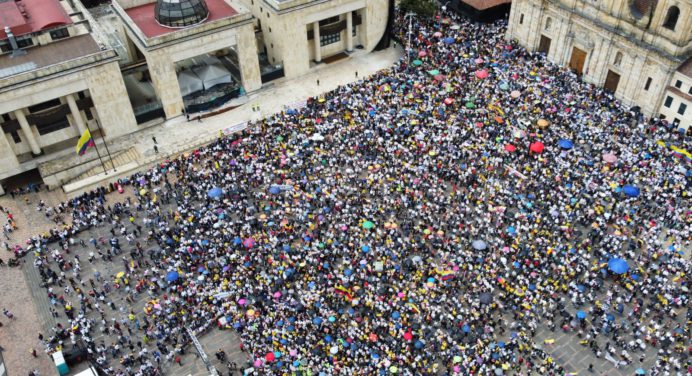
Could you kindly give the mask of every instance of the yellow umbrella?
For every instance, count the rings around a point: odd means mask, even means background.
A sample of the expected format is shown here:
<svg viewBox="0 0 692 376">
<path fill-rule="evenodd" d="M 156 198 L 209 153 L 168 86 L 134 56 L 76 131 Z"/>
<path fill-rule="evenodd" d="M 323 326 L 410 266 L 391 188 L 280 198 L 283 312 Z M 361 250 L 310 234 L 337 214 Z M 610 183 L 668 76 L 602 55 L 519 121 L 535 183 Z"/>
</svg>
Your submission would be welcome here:
<svg viewBox="0 0 692 376">
<path fill-rule="evenodd" d="M 116 278 L 122 278 L 125 274 L 126 273 L 122 271 L 116 274 Z"/>
<path fill-rule="evenodd" d="M 537 122 L 538 127 L 542 129 L 547 128 L 549 125 L 550 124 L 548 120 L 544 119 L 539 119 Z"/>
</svg>

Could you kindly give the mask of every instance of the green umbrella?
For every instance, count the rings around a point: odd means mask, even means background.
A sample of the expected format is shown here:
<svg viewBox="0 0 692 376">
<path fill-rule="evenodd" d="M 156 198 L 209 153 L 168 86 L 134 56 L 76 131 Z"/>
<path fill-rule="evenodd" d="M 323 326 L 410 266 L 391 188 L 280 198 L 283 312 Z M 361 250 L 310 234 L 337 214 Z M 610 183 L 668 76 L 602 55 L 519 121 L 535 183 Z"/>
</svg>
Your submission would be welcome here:
<svg viewBox="0 0 692 376">
<path fill-rule="evenodd" d="M 435 69 L 436 70 L 432 70 L 428 71 L 428 75 L 429 74 L 433 76 L 440 74 L 439 70 Z"/>
<path fill-rule="evenodd" d="M 473 102 L 468 102 L 465 104 L 466 108 L 472 109 L 477 107 L 476 106 Z"/>
<path fill-rule="evenodd" d="M 506 91 L 509 89 L 509 85 L 508 84 L 503 82 L 503 83 L 500 84 L 499 87 L 501 90 Z"/>
<path fill-rule="evenodd" d="M 418 60 L 415 60 L 411 63 L 415 66 L 419 66 L 422 65 L 422 61 Z"/>
<path fill-rule="evenodd" d="M 278 141 L 280 142 L 284 140 L 284 137 L 282 136 L 277 136 L 276 140 L 277 138 L 277 142 Z"/>
<path fill-rule="evenodd" d="M 370 221 L 365 221 L 362 226 L 366 229 L 372 229 L 374 227 L 374 223 Z"/>
</svg>

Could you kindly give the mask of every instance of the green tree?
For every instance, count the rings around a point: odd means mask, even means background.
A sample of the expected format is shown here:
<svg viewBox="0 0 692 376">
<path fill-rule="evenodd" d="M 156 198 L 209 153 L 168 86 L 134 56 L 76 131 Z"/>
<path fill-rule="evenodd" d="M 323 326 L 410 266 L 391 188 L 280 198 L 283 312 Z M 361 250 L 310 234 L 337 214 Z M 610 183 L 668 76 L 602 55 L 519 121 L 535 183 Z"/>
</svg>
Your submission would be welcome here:
<svg viewBox="0 0 692 376">
<path fill-rule="evenodd" d="M 433 17 L 436 11 L 436 3 L 432 0 L 401 0 L 400 4 L 400 8 L 404 13 L 409 12 L 414 12 L 420 17 L 426 18 Z"/>
</svg>

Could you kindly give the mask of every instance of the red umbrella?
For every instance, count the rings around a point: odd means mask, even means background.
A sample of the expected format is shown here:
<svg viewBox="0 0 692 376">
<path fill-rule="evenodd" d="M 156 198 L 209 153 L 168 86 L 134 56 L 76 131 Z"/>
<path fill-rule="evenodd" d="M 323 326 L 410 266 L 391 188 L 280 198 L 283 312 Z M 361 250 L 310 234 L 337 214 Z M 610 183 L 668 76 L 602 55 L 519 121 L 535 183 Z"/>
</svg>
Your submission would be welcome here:
<svg viewBox="0 0 692 376">
<path fill-rule="evenodd" d="M 530 145 L 530 151 L 534 152 L 538 154 L 542 153 L 544 149 L 544 144 L 541 142 L 535 142 Z"/>
<path fill-rule="evenodd" d="M 273 352 L 269 352 L 265 355 L 265 359 L 269 362 L 271 362 L 275 360 L 275 356 Z"/>
<path fill-rule="evenodd" d="M 505 150 L 509 152 L 513 152 L 517 149 L 516 148 L 514 145 L 510 144 L 506 144 L 504 147 Z"/>
<path fill-rule="evenodd" d="M 413 338 L 413 336 L 411 330 L 409 329 L 404 335 L 404 339 L 407 341 L 411 341 Z"/>
</svg>

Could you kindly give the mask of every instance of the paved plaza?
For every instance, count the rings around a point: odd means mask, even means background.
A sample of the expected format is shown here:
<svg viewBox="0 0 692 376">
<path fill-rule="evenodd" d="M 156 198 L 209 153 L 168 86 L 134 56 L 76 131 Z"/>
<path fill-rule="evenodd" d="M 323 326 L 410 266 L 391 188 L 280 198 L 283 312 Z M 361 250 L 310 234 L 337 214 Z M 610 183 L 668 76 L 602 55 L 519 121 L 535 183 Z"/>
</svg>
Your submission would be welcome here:
<svg viewBox="0 0 692 376">
<path fill-rule="evenodd" d="M 624 168 L 611 170 L 603 145 L 557 147 L 567 134 L 557 124 L 550 129 L 533 128 L 512 139 L 502 117 L 490 111 L 472 111 L 476 97 L 455 109 L 469 119 L 446 118 L 448 109 L 439 103 L 425 107 L 427 101 L 441 102 L 448 92 L 439 87 L 446 77 L 409 67 L 404 75 L 377 73 L 401 57 L 401 50 L 391 49 L 322 66 L 299 81 L 279 81 L 250 96 L 246 105 L 200 122 L 179 118 L 132 136 L 131 143 L 144 158 L 140 167 L 185 153 L 171 173 L 166 162 L 122 194 L 113 192 L 93 208 L 107 208 L 112 217 L 76 235 L 63 255 L 52 242 L 45 253 L 49 269 L 58 272 L 57 263 L 79 259 L 81 284 L 72 268 L 65 268 L 65 282 L 48 294 L 32 253 L 25 257 L 23 266 L 2 274 L 1 302 L 11 304 L 16 320 L 5 320 L 0 336 L 11 375 L 38 368 L 43 375 L 55 374 L 45 354 L 33 359 L 29 348 L 43 349 L 37 335 L 52 336 L 55 325 L 66 323 L 66 306 L 80 306 L 75 288 L 97 291 L 86 315 L 94 323 L 89 335 L 98 348 L 122 344 L 121 353 L 108 349 L 106 362 L 118 368 L 123 356 L 176 348 L 158 364 L 162 373 L 182 376 L 208 373 L 192 346 L 175 346 L 187 338 L 174 332 L 164 345 L 150 337 L 148 322 L 180 329 L 156 305 L 181 308 L 168 294 L 195 304 L 199 311 L 178 313 L 200 328 L 199 341 L 218 370 L 228 375 L 228 368 L 213 356 L 220 348 L 242 369 L 253 363 L 259 372 L 278 375 L 287 367 L 340 374 L 381 370 L 380 374 L 396 374 L 401 369 L 457 369 L 492 364 L 494 374 L 549 375 L 560 367 L 569 374 L 627 375 L 654 368 L 673 355 L 684 359 L 687 309 L 676 296 L 690 255 L 670 252 L 676 239 L 668 231 L 628 229 L 600 216 L 605 209 L 624 222 L 632 215 L 654 216 L 655 211 L 633 195 L 626 199 L 613 189 L 625 183 Z M 0 199 L 0 204 L 13 214 L 20 228 L 10 235 L 12 244 L 56 226 L 36 205 L 41 198 L 51 207 L 66 199 L 58 190 Z M 218 136 L 220 130 L 241 130 L 247 122 L 302 105 L 306 97 L 321 97 L 294 118 L 282 114 L 274 124 L 251 127 L 242 140 L 233 135 L 196 154 L 187 151 Z M 161 226 L 172 252 L 161 257 L 161 245 L 149 238 L 147 221 L 161 215 L 175 230 Z M 501 163 L 513 163 L 532 179 L 497 173 L 492 152 Z M 230 279 L 228 301 L 205 296 L 218 290 L 217 273 Z M 395 108 L 401 90 L 428 90 L 400 96 L 423 114 L 411 120 L 409 109 Z M 209 316 L 222 311 L 239 330 L 219 330 Z M 357 78 L 367 78 L 360 90 L 321 94 Z M 616 271 L 609 261 L 611 255 L 626 254 L 632 270 Z M 469 81 L 463 75 L 458 84 L 479 92 L 490 92 L 488 81 Z M 444 56 L 449 42 L 426 43 L 424 31 L 418 43 Z M 639 239 L 648 233 L 658 253 L 650 259 Z M 668 286 L 665 298 L 636 286 Z M 590 183 L 599 170 L 619 183 Z M 573 124 L 586 137 L 595 138 L 592 125 Z M 598 167 L 585 169 L 577 155 L 590 156 Z M 541 139 L 540 152 L 533 149 L 522 137 Z M 116 204 L 128 202 L 131 212 L 112 213 Z M 163 282 L 160 276 L 178 273 L 172 265 L 188 273 Z M 507 150 L 503 135 L 526 151 Z M 160 180 L 163 173 L 176 185 L 164 187 Z M 579 198 L 593 211 L 577 211 Z M 153 278 L 144 271 L 163 265 Z M 114 240 L 122 250 L 108 254 Z M 573 197 L 573 185 L 581 185 L 578 198 Z M 657 273 L 670 265 L 673 275 Z M 154 154 L 152 137 L 156 137 L 159 154 Z M 240 345 L 253 347 L 254 354 L 244 352 Z M 636 120 L 616 126 L 627 130 Z M 568 215 L 557 211 L 558 206 L 566 206 Z M 444 106 L 457 106 L 451 96 Z M 654 188 L 638 181 L 643 191 Z M 70 334 L 62 341 L 70 349 Z M 511 50 L 497 42 L 499 51 Z M 419 25 L 444 29 L 445 25 Z M 386 355 L 392 363 L 378 361 Z"/>
</svg>

